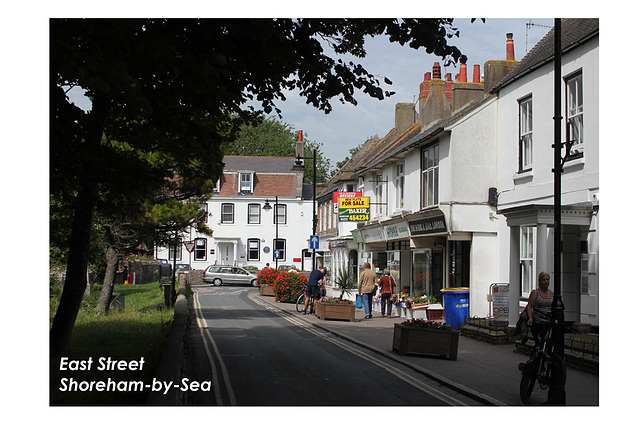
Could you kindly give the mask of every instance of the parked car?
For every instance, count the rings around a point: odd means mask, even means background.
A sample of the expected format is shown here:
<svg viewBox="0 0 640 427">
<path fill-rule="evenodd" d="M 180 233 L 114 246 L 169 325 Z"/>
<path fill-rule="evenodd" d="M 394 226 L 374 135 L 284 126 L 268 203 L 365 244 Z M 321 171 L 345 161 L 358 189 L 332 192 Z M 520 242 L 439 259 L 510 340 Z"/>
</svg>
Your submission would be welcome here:
<svg viewBox="0 0 640 427">
<path fill-rule="evenodd" d="M 203 274 L 203 282 L 211 283 L 215 286 L 219 286 L 223 284 L 231 284 L 229 285 L 241 284 L 257 286 L 257 275 L 251 273 L 240 267 L 220 265 L 214 265 L 207 267 Z"/>
<path fill-rule="evenodd" d="M 189 273 L 191 269 L 189 264 L 176 264 L 176 275 L 179 273 Z"/>
</svg>

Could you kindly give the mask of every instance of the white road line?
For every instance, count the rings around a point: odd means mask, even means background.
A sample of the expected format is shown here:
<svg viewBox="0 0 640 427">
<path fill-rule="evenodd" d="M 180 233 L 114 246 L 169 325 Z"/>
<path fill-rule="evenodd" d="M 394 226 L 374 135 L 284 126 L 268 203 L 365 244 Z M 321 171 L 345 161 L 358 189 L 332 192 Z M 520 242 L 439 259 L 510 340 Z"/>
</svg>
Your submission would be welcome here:
<svg viewBox="0 0 640 427">
<path fill-rule="evenodd" d="M 229 396 L 230 404 L 235 406 L 237 404 L 226 367 L 216 344 L 207 327 L 203 317 L 201 307 L 198 296 L 198 292 L 194 290 L 194 306 L 196 310 L 196 318 L 209 362 L 211 367 L 214 386 L 214 392 L 219 406 L 223 404 L 215 361 L 210 351 L 205 338 L 204 333 L 207 335 L 209 342 L 213 348 L 217 359 L 220 365 L 221 373 Z"/>
<path fill-rule="evenodd" d="M 402 371 L 394 366 L 379 360 L 351 345 L 339 339 L 332 337 L 330 333 L 323 331 L 319 331 L 311 325 L 298 319 L 289 313 L 280 310 L 258 299 L 253 294 L 248 297 L 260 305 L 275 313 L 286 320 L 306 330 L 311 333 L 328 341 L 361 358 L 373 363 L 412 386 L 434 397 L 439 400 L 452 406 L 456 405 L 461 406 L 468 406 L 467 404 L 444 393 L 423 381 L 418 379 L 409 377 Z"/>
</svg>

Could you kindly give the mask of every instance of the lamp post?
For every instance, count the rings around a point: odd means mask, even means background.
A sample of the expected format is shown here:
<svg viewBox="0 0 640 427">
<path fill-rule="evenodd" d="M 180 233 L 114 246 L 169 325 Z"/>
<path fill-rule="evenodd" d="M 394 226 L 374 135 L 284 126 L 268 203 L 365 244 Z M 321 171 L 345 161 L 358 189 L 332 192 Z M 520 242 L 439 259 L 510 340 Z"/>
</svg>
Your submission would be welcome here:
<svg viewBox="0 0 640 427">
<path fill-rule="evenodd" d="M 277 248 L 276 247 L 278 243 L 278 226 L 279 222 L 278 215 L 278 197 L 276 194 L 275 199 L 275 209 L 274 213 L 275 229 L 276 230 L 274 243 L 273 247 L 273 251 L 275 262 L 275 269 L 278 270 L 278 260 L 280 257 L 279 251 L 276 257 L 276 252 Z M 271 206 L 267 198 L 263 207 L 263 209 L 267 212 L 271 211 Z"/>
<path fill-rule="evenodd" d="M 306 157 L 298 155 L 297 154 L 295 164 L 292 169 L 297 171 L 301 170 L 304 171 L 305 169 L 303 161 L 305 159 L 313 159 L 313 205 L 312 228 L 312 235 L 316 236 L 317 226 L 317 218 L 316 199 L 317 167 L 316 158 L 316 154 L 317 150 L 315 148 L 313 151 L 313 157 Z M 316 268 L 315 263 L 316 261 L 315 252 L 316 254 L 315 245 L 313 250 L 312 248 L 312 270 Z M 299 130 L 298 135 L 299 142 L 300 141 L 303 133 Z"/>
</svg>

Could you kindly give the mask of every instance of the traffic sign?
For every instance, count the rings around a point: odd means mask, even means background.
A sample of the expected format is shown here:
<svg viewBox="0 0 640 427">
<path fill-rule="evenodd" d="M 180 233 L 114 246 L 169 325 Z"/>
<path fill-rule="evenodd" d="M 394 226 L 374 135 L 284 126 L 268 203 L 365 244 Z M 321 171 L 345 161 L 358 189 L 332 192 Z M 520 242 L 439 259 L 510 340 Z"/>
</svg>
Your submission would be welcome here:
<svg viewBox="0 0 640 427">
<path fill-rule="evenodd" d="M 317 235 L 311 235 L 309 241 L 309 249 L 313 250 L 316 249 L 316 250 L 319 249 L 319 236 Z"/>
<path fill-rule="evenodd" d="M 186 248 L 189 253 L 193 252 L 195 245 L 195 243 L 193 242 L 185 242 L 184 244 Z"/>
<path fill-rule="evenodd" d="M 281 259 L 281 251 L 279 249 L 275 249 L 277 250 L 274 250 L 274 258 L 277 259 Z"/>
</svg>

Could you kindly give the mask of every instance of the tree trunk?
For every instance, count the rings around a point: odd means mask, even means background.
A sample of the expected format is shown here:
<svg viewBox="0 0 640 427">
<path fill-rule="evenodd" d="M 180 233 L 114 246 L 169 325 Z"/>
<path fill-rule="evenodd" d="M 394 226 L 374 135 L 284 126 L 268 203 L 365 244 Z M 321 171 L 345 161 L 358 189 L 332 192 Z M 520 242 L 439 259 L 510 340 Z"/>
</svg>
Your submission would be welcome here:
<svg viewBox="0 0 640 427">
<path fill-rule="evenodd" d="M 66 350 L 70 341 L 72 331 L 83 297 L 84 292 L 87 285 L 87 274 L 91 229 L 93 214 L 97 198 L 97 183 L 92 181 L 85 181 L 80 184 L 72 227 L 65 282 L 59 305 L 50 330 L 50 352 L 52 357 L 58 357 Z"/>
<path fill-rule="evenodd" d="M 79 168 L 79 180 L 75 211 L 72 224 L 65 282 L 59 305 L 50 330 L 50 357 L 57 358 L 66 352 L 71 339 L 72 332 L 87 284 L 87 273 L 93 216 L 98 197 L 99 180 L 95 166 L 87 159 Z M 91 144 L 87 149 L 87 158 L 99 158 L 105 122 L 109 108 L 109 101 L 97 96 L 93 101 L 92 110 L 86 123 L 85 144 Z"/>
<path fill-rule="evenodd" d="M 106 271 L 101 292 L 95 311 L 95 316 L 103 316 L 107 314 L 109 304 L 113 291 L 114 280 L 119 258 L 115 243 L 115 240 L 111 231 L 111 227 L 105 227 L 106 232 L 104 238 L 104 250 L 106 261 Z"/>
</svg>

